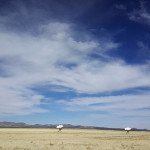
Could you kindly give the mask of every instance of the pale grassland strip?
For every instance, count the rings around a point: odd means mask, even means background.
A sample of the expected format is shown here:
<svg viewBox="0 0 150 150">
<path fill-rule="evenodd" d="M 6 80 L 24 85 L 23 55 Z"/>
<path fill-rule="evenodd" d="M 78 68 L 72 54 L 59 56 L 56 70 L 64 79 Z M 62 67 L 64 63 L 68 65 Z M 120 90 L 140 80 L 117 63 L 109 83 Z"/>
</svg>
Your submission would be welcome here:
<svg viewBox="0 0 150 150">
<path fill-rule="evenodd" d="M 131 150 L 150 150 L 150 132 L 141 132 L 133 131 L 129 133 L 131 134 L 127 134 L 123 131 L 116 131 L 98 130 L 76 129 L 65 129 L 61 131 L 63 132 L 58 132 L 57 129 L 0 129 L 0 150 L 78 150 Z"/>
</svg>

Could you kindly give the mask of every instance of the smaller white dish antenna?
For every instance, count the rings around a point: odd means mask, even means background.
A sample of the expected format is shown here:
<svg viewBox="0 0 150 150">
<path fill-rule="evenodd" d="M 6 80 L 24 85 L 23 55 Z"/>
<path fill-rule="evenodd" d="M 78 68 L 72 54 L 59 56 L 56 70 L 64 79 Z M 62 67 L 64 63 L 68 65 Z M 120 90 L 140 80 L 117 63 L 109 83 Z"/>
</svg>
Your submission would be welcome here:
<svg viewBox="0 0 150 150">
<path fill-rule="evenodd" d="M 126 133 L 130 133 L 128 132 L 132 130 L 131 129 L 130 127 L 126 127 L 125 129 Z"/>
<path fill-rule="evenodd" d="M 63 125 L 59 125 L 55 128 L 59 129 L 60 132 L 63 128 Z"/>
</svg>

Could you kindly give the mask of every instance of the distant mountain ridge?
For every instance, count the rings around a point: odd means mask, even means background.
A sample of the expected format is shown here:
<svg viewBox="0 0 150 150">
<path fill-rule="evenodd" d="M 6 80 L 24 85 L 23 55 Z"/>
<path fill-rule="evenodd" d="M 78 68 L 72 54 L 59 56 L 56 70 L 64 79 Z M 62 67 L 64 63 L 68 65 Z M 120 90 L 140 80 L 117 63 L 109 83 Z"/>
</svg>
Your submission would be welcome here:
<svg viewBox="0 0 150 150">
<path fill-rule="evenodd" d="M 0 122 L 0 128 L 57 128 L 55 127 L 59 124 L 43 124 L 45 125 L 40 124 L 36 124 L 32 125 L 21 122 L 18 123 L 14 122 Z M 88 126 L 74 125 L 68 124 L 63 124 L 64 128 L 71 128 L 86 129 L 93 129 L 108 130 L 125 130 L 122 128 L 110 128 L 104 127 Z M 150 131 L 150 130 L 144 129 L 140 129 L 132 128 L 133 131 Z"/>
</svg>

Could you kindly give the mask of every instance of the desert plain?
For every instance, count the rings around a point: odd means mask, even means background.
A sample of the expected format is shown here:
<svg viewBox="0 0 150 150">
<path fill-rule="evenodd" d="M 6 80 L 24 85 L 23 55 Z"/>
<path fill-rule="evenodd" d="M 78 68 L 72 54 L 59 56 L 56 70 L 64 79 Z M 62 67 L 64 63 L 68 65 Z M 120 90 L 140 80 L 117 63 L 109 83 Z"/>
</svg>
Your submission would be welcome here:
<svg viewBox="0 0 150 150">
<path fill-rule="evenodd" d="M 57 129 L 53 129 L 25 128 L 1 128 L 0 131 L 0 150 L 150 150 L 150 132 L 146 131 L 132 131 L 128 134 L 124 131 L 103 130 L 87 129 L 64 129 L 60 132 L 59 133 Z"/>
</svg>

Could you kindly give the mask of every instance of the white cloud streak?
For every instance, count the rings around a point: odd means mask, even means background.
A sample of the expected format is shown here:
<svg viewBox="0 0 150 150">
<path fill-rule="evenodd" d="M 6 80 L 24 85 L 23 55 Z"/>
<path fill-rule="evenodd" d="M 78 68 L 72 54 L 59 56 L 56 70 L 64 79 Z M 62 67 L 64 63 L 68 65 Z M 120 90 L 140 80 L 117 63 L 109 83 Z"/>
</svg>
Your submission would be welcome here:
<svg viewBox="0 0 150 150">
<path fill-rule="evenodd" d="M 93 110 L 104 110 L 108 111 L 114 109 L 132 109 L 130 110 L 137 109 L 141 109 L 150 108 L 150 100 L 149 102 L 150 94 L 149 93 L 145 94 L 126 95 L 117 96 L 113 96 L 97 97 L 76 98 L 71 100 L 72 101 L 68 101 L 62 100 L 58 102 L 66 105 L 73 106 L 88 106 L 90 107 L 86 108 L 86 111 Z M 81 110 L 82 112 L 82 109 Z"/>
<path fill-rule="evenodd" d="M 146 119 L 150 118 L 150 100 L 149 102 L 150 97 L 150 93 L 146 93 L 142 94 L 134 94 L 115 96 L 95 97 L 88 97 L 76 98 L 72 99 L 69 101 L 61 100 L 57 102 L 61 104 L 62 108 L 68 111 L 81 112 L 91 112 L 89 113 L 91 114 L 87 113 L 90 121 L 93 120 L 93 122 L 99 119 L 103 119 L 100 121 L 105 122 L 104 120 L 108 120 L 112 119 L 113 121 L 109 124 L 116 126 L 116 127 L 121 125 L 121 127 L 127 123 L 135 127 L 140 127 L 140 125 L 136 125 L 134 121 L 139 122 L 145 122 L 145 118 Z M 149 128 L 148 125 L 150 121 L 147 121 L 147 123 L 143 123 L 143 127 Z M 107 126 L 108 124 L 104 125 Z"/>
<path fill-rule="evenodd" d="M 150 86 L 150 80 L 148 68 L 149 64 L 141 65 L 128 65 L 122 60 L 118 59 L 114 59 L 107 55 L 107 52 L 111 50 L 119 47 L 119 43 L 116 43 L 109 39 L 97 41 L 90 39 L 86 40 L 82 39 L 82 41 L 77 39 L 73 36 L 75 31 L 72 28 L 70 24 L 56 22 L 40 26 L 37 36 L 28 33 L 10 32 L 3 30 L 0 31 L 0 48 L 1 46 L 0 55 L 0 75 L 1 73 L 0 82 L 0 87 L 2 92 L 0 96 L 0 111 L 3 115 L 7 113 L 14 114 L 28 114 L 36 112 L 43 112 L 48 111 L 39 107 L 46 98 L 44 95 L 40 95 L 30 88 L 39 87 L 44 84 L 49 85 L 54 85 L 63 87 L 71 89 L 78 93 L 89 93 L 94 94 L 102 92 L 107 92 L 145 86 Z M 102 56 L 106 56 L 107 60 L 103 61 L 99 59 L 92 58 L 91 54 L 98 54 Z M 97 108 L 93 106 L 93 110 Z"/>
<path fill-rule="evenodd" d="M 144 1 L 140 1 L 140 9 L 134 9 L 134 11 L 133 12 L 129 14 L 129 19 L 133 21 L 138 22 L 144 24 L 142 23 L 150 25 L 150 13 L 148 9 L 146 9 L 146 3 Z"/>
<path fill-rule="evenodd" d="M 150 100 L 150 93 L 148 92 L 144 92 L 146 93 L 132 94 L 115 96 L 93 97 L 84 97 L 71 99 L 70 101 L 66 100 L 61 100 L 57 102 L 60 103 L 62 108 L 68 111 L 84 113 L 83 114 L 87 113 L 86 118 L 88 121 L 89 119 L 90 124 L 108 127 L 119 127 L 123 128 L 127 126 L 139 128 L 145 128 L 149 129 L 150 120 L 149 122 L 150 114 L 150 103 L 149 98 Z"/>
</svg>

